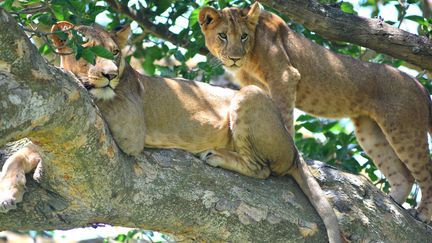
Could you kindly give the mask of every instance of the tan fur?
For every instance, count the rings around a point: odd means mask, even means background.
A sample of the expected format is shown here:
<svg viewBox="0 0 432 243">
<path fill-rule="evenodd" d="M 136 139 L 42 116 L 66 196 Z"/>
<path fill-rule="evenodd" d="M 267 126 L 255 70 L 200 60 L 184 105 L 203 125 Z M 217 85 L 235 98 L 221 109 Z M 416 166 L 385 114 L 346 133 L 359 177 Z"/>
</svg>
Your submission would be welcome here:
<svg viewBox="0 0 432 243">
<path fill-rule="evenodd" d="M 329 50 L 312 42 L 290 30 L 283 20 L 275 14 L 261 10 L 257 2 L 249 9 L 226 8 L 220 11 L 210 8 L 205 8 L 200 11 L 199 18 L 202 30 L 205 36 L 206 44 L 211 53 L 220 59 L 227 69 L 235 74 L 239 82 L 244 85 L 255 84 L 263 87 L 271 96 L 281 110 L 288 129 L 293 133 L 293 105 L 310 114 L 331 118 L 349 117 L 354 121 L 358 141 L 389 181 L 392 188 L 390 195 L 397 203 L 402 204 L 411 190 L 414 179 L 419 183 L 422 193 L 422 199 L 417 211 L 417 219 L 428 222 L 432 214 L 432 165 L 429 156 L 427 133 L 431 126 L 431 114 L 430 99 L 426 91 L 417 80 L 390 66 L 363 62 L 348 56 L 336 54 Z M 259 22 L 255 25 L 250 24 L 256 20 L 249 17 L 259 15 Z M 248 34 L 249 38 L 246 42 L 239 39 L 242 34 Z M 227 40 L 221 40 L 220 33 L 227 35 Z"/>
<path fill-rule="evenodd" d="M 16 208 L 16 204 L 22 201 L 23 196 L 25 188 L 26 179 L 24 174 L 31 171 L 38 166 L 38 165 L 42 160 L 39 154 L 37 146 L 31 143 L 29 143 L 19 150 L 6 160 L 4 165 L 0 174 L 0 212 L 6 212 L 12 209 Z"/>
<path fill-rule="evenodd" d="M 227 169 L 249 176 L 259 178 L 266 178 L 272 173 L 276 175 L 292 175 L 320 214 L 327 228 L 331 242 L 340 242 L 340 233 L 336 216 L 319 185 L 308 170 L 306 164 L 298 154 L 289 133 L 284 127 L 282 119 L 272 100 L 257 86 L 247 86 L 238 91 L 213 86 L 203 83 L 186 80 L 143 76 L 134 71 L 121 57 L 111 60 L 98 57 L 94 66 L 66 55 L 62 57 L 62 66 L 76 74 L 94 97 L 119 147 L 125 152 L 133 155 L 142 151 L 144 147 L 177 148 L 200 154 L 203 159 L 210 165 Z M 124 28 L 112 35 L 99 27 L 74 27 L 90 40 L 87 45 L 102 45 L 110 51 L 121 49 L 128 34 L 130 28 Z M 66 22 L 59 22 L 53 29 L 64 29 L 71 26 Z M 106 75 L 106 71 L 119 78 L 114 84 Z M 67 47 L 58 50 L 68 52 Z"/>
</svg>

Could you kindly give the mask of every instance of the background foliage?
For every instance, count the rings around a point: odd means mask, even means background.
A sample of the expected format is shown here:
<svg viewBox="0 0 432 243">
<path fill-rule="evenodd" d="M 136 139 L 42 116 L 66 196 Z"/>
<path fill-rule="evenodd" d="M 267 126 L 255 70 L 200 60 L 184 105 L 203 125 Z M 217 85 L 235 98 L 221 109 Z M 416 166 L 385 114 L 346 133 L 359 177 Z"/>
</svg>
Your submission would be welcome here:
<svg viewBox="0 0 432 243">
<path fill-rule="evenodd" d="M 141 13 L 150 25 L 142 26 L 132 23 L 133 32 L 128 53 L 128 60 L 135 59 L 144 73 L 149 75 L 176 76 L 208 82 L 213 78 L 222 75 L 224 71 L 220 64 L 206 52 L 203 39 L 197 20 L 199 9 L 205 5 L 221 8 L 233 6 L 246 8 L 252 1 L 236 0 L 184 0 L 180 1 L 168 0 L 137 0 L 133 1 L 122 0 L 118 1 Z M 56 62 L 55 52 L 49 37 L 50 26 L 60 20 L 66 20 L 78 25 L 89 25 L 96 22 L 111 30 L 119 25 L 132 22 L 127 16 L 115 10 L 105 1 L 72 0 L 4 0 L 0 5 L 14 15 L 39 47 L 39 51 L 46 56 L 49 61 Z M 317 118 L 300 113 L 296 125 L 297 132 L 295 138 L 296 144 L 306 158 L 324 161 L 353 173 L 364 173 L 386 192 L 389 188 L 388 184 L 356 142 L 351 123 L 346 120 L 338 121 Z M 418 24 L 418 28 L 409 30 L 429 38 L 432 34 L 432 21 L 428 1 L 410 0 L 406 1 L 396 0 L 363 0 L 359 2 L 360 9 L 370 8 L 370 18 L 378 18 L 398 28 L 403 21 L 410 21 Z M 281 15 L 292 29 L 319 44 L 334 51 L 367 61 L 388 64 L 399 68 L 407 64 L 401 61 L 346 42 L 330 42 L 300 25 L 291 21 L 287 16 Z M 107 55 L 103 49 L 93 48 L 84 49 L 80 45 L 83 40 L 76 32 L 73 39 L 66 44 L 74 49 L 77 58 L 81 57 L 91 62 L 96 55 L 102 56 Z M 323 0 L 319 2 L 329 4 L 351 14 L 358 14 L 351 1 Z M 421 69 L 414 73 L 428 90 L 432 90 L 431 79 Z M 397 12 L 397 19 L 382 19 L 383 9 Z M 421 10 L 421 14 L 415 15 L 406 14 L 408 9 L 417 7 Z M 413 195 L 407 201 L 414 205 Z M 58 33 L 59 37 L 65 39 L 65 34 Z M 274 9 L 266 9 L 279 14 Z M 171 36 L 171 42 L 166 40 Z"/>
</svg>

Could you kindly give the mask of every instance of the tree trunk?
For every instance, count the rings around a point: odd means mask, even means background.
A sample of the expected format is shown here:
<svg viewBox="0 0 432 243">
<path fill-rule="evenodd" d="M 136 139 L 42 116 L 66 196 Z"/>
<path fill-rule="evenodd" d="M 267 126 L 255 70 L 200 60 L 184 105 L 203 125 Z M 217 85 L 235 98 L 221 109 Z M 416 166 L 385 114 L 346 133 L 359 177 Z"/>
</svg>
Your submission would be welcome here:
<svg viewBox="0 0 432 243">
<path fill-rule="evenodd" d="M 100 223 L 150 229 L 170 233 L 180 238 L 207 241 L 214 240 L 238 242 L 246 241 L 269 242 L 297 242 L 305 238 L 305 242 L 326 242 L 326 234 L 321 220 L 293 180 L 287 177 L 258 180 L 220 169 L 211 168 L 190 154 L 179 150 L 148 150 L 136 157 L 127 156 L 118 149 L 111 136 L 107 127 L 86 91 L 73 76 L 47 64 L 12 18 L 0 8 L 0 144 L 27 137 L 43 149 L 43 171 L 37 182 L 28 176 L 27 190 L 23 201 L 16 209 L 0 215 L 0 230 L 12 229 L 19 230 L 66 229 Z M 392 242 L 428 242 L 432 237 L 432 230 L 409 216 L 407 212 L 396 205 L 363 177 L 344 173 L 318 162 L 313 162 L 312 170 L 324 188 L 336 211 L 344 234 L 355 242 L 373 241 Z M 21 144 L 14 143 L 6 145 L 0 158 L 2 162 Z"/>
</svg>

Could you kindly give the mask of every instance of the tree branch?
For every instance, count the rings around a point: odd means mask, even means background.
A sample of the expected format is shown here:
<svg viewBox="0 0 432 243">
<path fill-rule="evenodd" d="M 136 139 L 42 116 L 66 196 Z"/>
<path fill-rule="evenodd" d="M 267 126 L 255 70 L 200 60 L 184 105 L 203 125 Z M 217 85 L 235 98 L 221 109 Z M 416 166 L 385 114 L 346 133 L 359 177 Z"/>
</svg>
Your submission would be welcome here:
<svg viewBox="0 0 432 243">
<path fill-rule="evenodd" d="M 309 242 L 326 242 L 326 233 L 320 219 L 296 184 L 289 177 L 258 180 L 220 169 L 211 168 L 190 154 L 176 150 L 149 150 L 136 157 L 129 157 L 119 151 L 97 109 L 93 104 L 86 90 L 70 75 L 47 64 L 12 18 L 0 9 L 0 145 L 26 136 L 39 145 L 43 151 L 43 173 L 38 183 L 27 177 L 27 191 L 17 209 L 0 215 L 0 230 L 9 229 L 21 230 L 64 229 L 89 225 L 101 222 L 116 225 L 145 228 L 171 233 L 184 239 L 223 241 L 297 242 L 304 239 Z M 428 242 L 432 236 L 432 230 L 415 220 L 372 185 L 364 177 L 347 174 L 317 162 L 312 169 L 331 200 L 346 236 L 353 241 L 365 241 L 371 239 L 378 241 L 411 241 Z M 9 147 L 4 154 L 10 155 L 15 148 Z"/>
<path fill-rule="evenodd" d="M 423 17 L 428 18 L 432 17 L 431 16 L 432 6 L 432 0 L 423 0 L 422 2 L 423 10 L 422 8 L 423 13 Z"/>
<path fill-rule="evenodd" d="M 342 12 L 341 10 L 330 6 L 318 3 L 313 0 L 261 0 L 261 2 L 287 15 L 295 21 L 302 24 L 309 29 L 331 40 L 345 41 L 369 48 L 381 53 L 387 54 L 396 58 L 401 59 L 427 70 L 432 71 L 432 43 L 427 37 L 419 36 L 391 26 L 377 19 L 366 18 Z"/>
</svg>

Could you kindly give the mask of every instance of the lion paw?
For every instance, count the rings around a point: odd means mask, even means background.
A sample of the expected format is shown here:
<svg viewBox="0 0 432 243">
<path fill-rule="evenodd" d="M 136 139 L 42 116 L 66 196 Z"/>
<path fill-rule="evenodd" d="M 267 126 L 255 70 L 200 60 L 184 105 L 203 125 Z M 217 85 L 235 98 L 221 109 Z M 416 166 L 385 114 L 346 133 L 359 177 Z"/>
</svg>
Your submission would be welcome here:
<svg viewBox="0 0 432 243">
<path fill-rule="evenodd" d="M 4 198 L 0 199 L 0 213 L 6 213 L 11 210 L 16 209 L 16 202 L 15 198 L 7 198 L 3 199 Z"/>
<path fill-rule="evenodd" d="M 220 167 L 218 166 L 222 163 L 221 162 L 222 157 L 221 159 L 218 155 L 217 157 L 214 152 L 210 150 L 205 152 L 204 152 L 200 154 L 200 159 L 206 162 L 206 164 L 207 164 L 213 167 Z"/>
<path fill-rule="evenodd" d="M 3 179 L 1 180 L 0 181 L 0 213 L 5 213 L 13 209 L 16 209 L 16 204 L 22 201 L 22 198 L 25 191 L 25 186 L 22 184 L 17 184 L 15 180 L 9 179 Z"/>
<path fill-rule="evenodd" d="M 211 156 L 209 157 L 205 160 L 206 164 L 207 164 L 213 167 L 220 167 L 220 165 L 224 162 L 223 159 L 218 156 Z"/>
<path fill-rule="evenodd" d="M 269 177 L 271 173 L 271 170 L 266 166 L 264 167 L 260 170 L 256 171 L 256 174 L 253 176 L 259 179 L 265 179 Z"/>
</svg>

